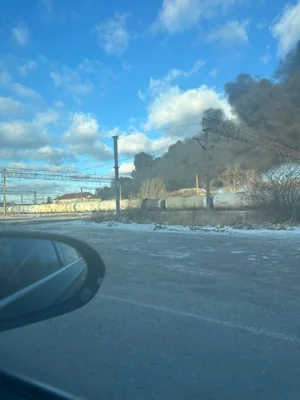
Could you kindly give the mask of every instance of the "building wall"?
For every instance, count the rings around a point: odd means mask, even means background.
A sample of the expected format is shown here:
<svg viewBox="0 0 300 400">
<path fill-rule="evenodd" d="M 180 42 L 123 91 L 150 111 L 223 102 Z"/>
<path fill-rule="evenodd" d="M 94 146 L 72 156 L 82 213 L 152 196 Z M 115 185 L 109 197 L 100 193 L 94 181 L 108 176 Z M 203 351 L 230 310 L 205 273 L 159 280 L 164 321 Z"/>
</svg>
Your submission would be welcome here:
<svg viewBox="0 0 300 400">
<path fill-rule="evenodd" d="M 55 200 L 52 202 L 56 204 L 63 203 L 71 203 L 83 201 L 95 201 L 96 199 L 96 201 L 99 199 L 88 198 L 82 197 L 84 198 L 78 197 L 77 198 L 67 199 L 59 200 Z"/>
</svg>

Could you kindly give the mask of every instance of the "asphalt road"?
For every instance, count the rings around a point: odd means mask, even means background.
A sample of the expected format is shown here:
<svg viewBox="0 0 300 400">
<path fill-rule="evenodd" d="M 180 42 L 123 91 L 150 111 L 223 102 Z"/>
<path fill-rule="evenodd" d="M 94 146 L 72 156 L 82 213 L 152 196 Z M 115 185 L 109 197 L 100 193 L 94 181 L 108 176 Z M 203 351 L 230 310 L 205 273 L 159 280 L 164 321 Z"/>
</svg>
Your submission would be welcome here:
<svg viewBox="0 0 300 400">
<path fill-rule="evenodd" d="M 34 225 L 27 228 L 67 233 L 86 240 L 100 252 L 107 266 L 106 278 L 97 296 L 85 307 L 67 315 L 33 325 L 0 334 L 0 367 L 13 371 L 20 372 L 78 395 L 91 399 L 197 399 L 222 400 L 242 399 L 299 400 L 300 393 L 300 235 L 286 234 L 256 235 L 225 233 L 177 233 L 129 231 L 112 228 L 99 229 L 97 224 L 65 223 Z"/>
</svg>

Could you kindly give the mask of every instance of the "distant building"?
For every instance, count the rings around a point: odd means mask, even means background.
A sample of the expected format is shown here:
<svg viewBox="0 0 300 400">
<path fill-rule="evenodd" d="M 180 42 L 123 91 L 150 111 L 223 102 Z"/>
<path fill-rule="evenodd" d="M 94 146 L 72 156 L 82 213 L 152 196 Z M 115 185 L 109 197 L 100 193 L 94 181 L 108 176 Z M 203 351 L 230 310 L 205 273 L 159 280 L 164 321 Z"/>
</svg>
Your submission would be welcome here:
<svg viewBox="0 0 300 400">
<path fill-rule="evenodd" d="M 79 192 L 77 193 L 71 193 L 65 194 L 56 198 L 54 201 L 54 203 L 60 203 L 73 202 L 84 201 L 99 200 L 101 199 L 97 196 L 89 192 Z"/>
<path fill-rule="evenodd" d="M 169 196 L 173 197 L 174 196 L 184 196 L 182 197 L 188 196 L 199 195 L 203 195 L 207 192 L 204 191 L 206 190 L 202 188 L 188 188 L 184 189 L 180 189 L 176 191 L 170 193 Z"/>
</svg>

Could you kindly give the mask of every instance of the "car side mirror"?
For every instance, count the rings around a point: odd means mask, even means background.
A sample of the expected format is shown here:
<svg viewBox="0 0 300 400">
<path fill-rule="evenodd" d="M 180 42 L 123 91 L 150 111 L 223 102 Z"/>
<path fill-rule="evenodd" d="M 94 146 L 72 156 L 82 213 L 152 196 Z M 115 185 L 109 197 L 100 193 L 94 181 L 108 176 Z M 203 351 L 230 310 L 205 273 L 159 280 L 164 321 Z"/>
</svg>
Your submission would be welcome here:
<svg viewBox="0 0 300 400">
<path fill-rule="evenodd" d="M 105 271 L 105 266 L 98 252 L 90 246 L 82 241 L 61 235 L 44 233 L 28 233 L 16 231 L 8 231 L 0 233 L 0 331 L 11 329 L 54 317 L 71 311 L 81 307 L 91 300 L 98 290 L 104 277 Z"/>
</svg>

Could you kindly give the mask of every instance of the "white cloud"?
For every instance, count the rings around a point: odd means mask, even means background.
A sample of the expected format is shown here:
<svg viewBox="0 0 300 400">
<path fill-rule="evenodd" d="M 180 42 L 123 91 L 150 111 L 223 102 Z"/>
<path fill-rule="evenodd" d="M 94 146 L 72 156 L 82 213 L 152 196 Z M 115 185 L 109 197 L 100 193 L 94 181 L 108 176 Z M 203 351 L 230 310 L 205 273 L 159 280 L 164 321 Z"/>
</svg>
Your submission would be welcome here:
<svg viewBox="0 0 300 400">
<path fill-rule="evenodd" d="M 16 162 L 14 161 L 7 164 L 8 169 L 9 168 L 14 168 L 30 170 L 40 170 L 52 172 L 78 172 L 78 167 L 73 164 L 63 165 L 57 165 L 49 164 L 51 165 L 46 164 L 42 165 L 36 165 L 28 164 L 24 162 Z"/>
<path fill-rule="evenodd" d="M 72 96 L 79 104 L 81 101 L 80 97 L 87 96 L 93 93 L 102 94 L 103 88 L 116 78 L 115 73 L 103 62 L 99 60 L 93 60 L 85 59 L 77 65 L 74 69 L 64 66 L 55 69 L 49 74 L 56 88 L 61 88 L 65 93 L 73 95 Z"/>
<path fill-rule="evenodd" d="M 163 4 L 158 16 L 153 25 L 153 29 L 156 31 L 160 30 L 168 32 L 169 34 L 173 34 L 185 31 L 197 25 L 198 21 L 202 18 L 209 18 L 221 13 L 225 13 L 228 9 L 237 3 L 244 0 L 216 0 L 212 1 L 208 0 L 163 0 Z"/>
<path fill-rule="evenodd" d="M 56 22 L 60 22 L 64 23 L 73 20 L 81 20 L 84 18 L 86 9 L 90 2 L 85 0 L 83 1 L 74 1 L 66 2 L 68 1 L 46 0 L 38 0 L 38 6 L 40 16 L 43 21 L 49 24 Z"/>
<path fill-rule="evenodd" d="M 30 40 L 30 34 L 29 29 L 26 23 L 24 22 L 20 22 L 16 27 L 12 28 L 12 34 L 16 42 L 22 47 L 27 45 Z"/>
<path fill-rule="evenodd" d="M 29 155 L 40 160 L 45 152 L 49 152 L 50 137 L 47 131 L 47 127 L 58 120 L 59 115 L 54 109 L 49 109 L 44 112 L 37 113 L 32 121 L 17 120 L 0 122 L 0 141 L 3 148 L 10 149 L 18 149 L 22 148 L 25 156 L 25 149 L 38 149 L 42 148 L 42 150 L 35 150 Z M 58 158 L 58 152 L 56 151 L 54 158 Z"/>
<path fill-rule="evenodd" d="M 256 27 L 258 30 L 262 30 L 266 28 L 268 25 L 266 19 L 262 19 L 264 20 L 257 22 Z"/>
<path fill-rule="evenodd" d="M 0 71 L 0 85 L 4 86 L 8 86 L 11 82 L 11 77 L 9 73 L 5 70 L 1 70 L 3 71 Z"/>
<path fill-rule="evenodd" d="M 11 121 L 7 122 L 0 122 L 0 139 L 2 147 L 23 148 L 37 148 L 41 146 L 49 143 L 50 139 L 46 133 L 38 130 L 34 123 L 26 121 Z"/>
<path fill-rule="evenodd" d="M 30 88 L 19 83 L 15 83 L 17 82 L 11 84 L 11 88 L 17 95 L 21 97 L 32 98 L 36 98 L 40 96 L 36 91 Z"/>
<path fill-rule="evenodd" d="M 40 14 L 42 19 L 43 20 L 47 22 L 52 22 L 54 19 L 55 15 L 54 8 L 53 4 L 51 0 L 40 0 L 39 3 Z"/>
<path fill-rule="evenodd" d="M 35 117 L 34 122 L 34 123 L 37 127 L 42 128 L 57 121 L 59 119 L 60 115 L 58 112 L 51 108 L 50 108 L 47 110 L 42 112 L 38 112 Z"/>
<path fill-rule="evenodd" d="M 197 60 L 190 70 L 186 71 L 178 69 L 173 69 L 169 70 L 167 74 L 163 78 L 157 79 L 150 78 L 149 86 L 148 88 L 148 92 L 152 97 L 158 95 L 163 92 L 165 92 L 170 88 L 172 83 L 181 77 L 188 78 L 199 71 L 206 63 L 204 60 Z M 143 102 L 146 98 L 146 95 L 140 91 L 138 91 L 138 96 Z"/>
<path fill-rule="evenodd" d="M 267 64 L 271 61 L 271 57 L 270 54 L 267 53 L 265 54 L 260 57 L 259 58 L 259 62 L 263 64 Z"/>
<path fill-rule="evenodd" d="M 298 0 L 298 3 L 294 5 L 289 4 L 285 8 L 282 13 L 279 17 L 276 22 L 271 28 L 271 32 L 274 37 L 278 40 L 278 56 L 283 59 L 287 54 L 290 50 L 294 48 L 300 38 L 300 3 Z"/>
<path fill-rule="evenodd" d="M 79 74 L 75 71 L 65 67 L 62 72 L 50 72 L 50 76 L 54 83 L 55 87 L 60 87 L 75 96 L 85 96 L 92 92 L 94 88 L 93 84 L 90 80 L 86 79 L 87 80 L 82 80 Z"/>
<path fill-rule="evenodd" d="M 143 128 L 146 132 L 139 132 L 133 127 L 133 133 L 120 135 L 119 146 L 120 152 L 127 154 L 134 154 L 143 151 L 155 153 L 160 153 L 166 151 L 170 145 L 180 139 L 198 134 L 201 128 L 201 121 L 206 110 L 211 109 L 221 109 L 226 117 L 230 118 L 234 118 L 231 108 L 222 92 L 217 92 L 214 88 L 210 88 L 205 85 L 199 87 L 186 90 L 182 90 L 177 86 L 172 83 L 180 77 L 188 77 L 195 73 L 203 66 L 204 62 L 200 59 L 189 71 L 184 71 L 176 69 L 170 70 L 167 75 L 160 79 L 155 79 L 151 78 L 147 92 L 150 102 L 148 108 L 148 114 L 146 123 L 144 123 Z M 154 130 L 161 133 L 161 137 L 152 140 L 144 133 Z M 219 71 L 215 69 L 210 74 L 215 77 Z M 147 96 L 143 93 L 143 100 Z"/>
<path fill-rule="evenodd" d="M 67 142 L 71 144 L 83 144 L 87 142 L 93 143 L 97 140 L 99 125 L 96 119 L 90 114 L 78 113 L 74 113 L 72 117 L 70 126 L 68 130 L 65 134 L 64 137 Z"/>
<path fill-rule="evenodd" d="M 209 75 L 213 78 L 217 77 L 219 73 L 219 70 L 216 68 L 212 68 L 214 69 L 210 70 Z"/>
<path fill-rule="evenodd" d="M 72 162 L 76 161 L 76 157 L 65 149 L 60 147 L 55 147 L 47 145 L 35 149 L 29 148 L 25 149 L 13 148 L 8 148 L 10 147 L 0 149 L 0 159 L 5 160 L 20 160 L 14 165 L 10 165 L 16 168 L 25 168 L 25 166 L 22 166 L 22 161 L 35 161 L 47 162 L 52 164 L 52 170 L 60 170 L 57 164 L 61 164 L 65 162 Z M 35 166 L 34 168 L 41 168 L 45 169 L 45 167 L 39 166 L 40 167 Z"/>
<path fill-rule="evenodd" d="M 22 114 L 24 110 L 24 104 L 11 98 L 12 97 L 0 97 L 0 116 L 7 118 L 7 117 L 16 116 Z"/>
<path fill-rule="evenodd" d="M 124 13 L 125 14 L 117 14 L 113 17 L 102 23 L 97 24 L 95 28 L 96 33 L 98 38 L 99 45 L 104 48 L 107 53 L 115 54 L 119 54 L 123 53 L 126 49 L 130 40 L 130 36 L 126 28 L 127 19 L 129 15 Z"/>
<path fill-rule="evenodd" d="M 101 136 L 107 138 L 112 138 L 113 136 L 120 135 L 121 131 L 118 127 L 117 127 L 107 130 L 101 132 Z"/>
<path fill-rule="evenodd" d="M 179 125 L 194 124 L 200 123 L 204 112 L 210 108 L 217 108 L 222 109 L 227 117 L 232 117 L 231 108 L 223 94 L 217 92 L 213 89 L 209 88 L 204 84 L 198 88 L 182 91 L 177 87 L 170 87 L 167 91 L 156 96 L 148 109 L 148 120 L 145 126 L 146 129 L 155 129 L 160 130 L 164 128 L 175 127 Z M 177 137 L 182 137 L 191 136 L 199 131 L 200 125 L 196 126 L 173 129 L 166 131 L 168 136 Z"/>
<path fill-rule="evenodd" d="M 156 87 L 159 87 L 171 84 L 173 82 L 179 78 L 182 77 L 188 78 L 199 71 L 205 64 L 205 60 L 198 60 L 189 71 L 185 71 L 177 69 L 173 69 L 169 70 L 166 76 L 161 79 L 157 79 L 157 80 L 151 78 L 150 80 L 149 89 L 152 90 Z"/>
<path fill-rule="evenodd" d="M 221 27 L 211 32 L 207 36 L 207 42 L 219 42 L 222 44 L 227 45 L 246 44 L 248 43 L 248 35 L 246 29 L 248 25 L 248 21 L 241 21 L 233 20 L 226 23 Z"/>
<path fill-rule="evenodd" d="M 71 118 L 71 122 L 69 128 L 65 134 L 64 133 L 63 139 L 68 145 L 71 151 L 78 155 L 84 155 L 91 156 L 96 159 L 104 160 L 106 159 L 110 159 L 112 156 L 111 150 L 104 144 L 100 142 L 99 125 L 97 121 L 92 115 L 83 113 L 74 113 Z"/>
<path fill-rule="evenodd" d="M 138 132 L 128 134 L 124 134 L 119 137 L 119 141 L 118 146 L 120 154 L 135 154 L 141 152 L 147 152 L 160 153 L 166 151 L 170 145 L 175 141 L 169 137 L 164 137 L 152 140 L 147 137 L 144 133 Z"/>
<path fill-rule="evenodd" d="M 134 164 L 131 162 L 127 163 L 122 163 L 119 168 L 119 171 L 120 175 L 127 175 L 131 173 L 135 168 Z"/>
<path fill-rule="evenodd" d="M 32 98 L 36 98 L 40 96 L 35 90 L 19 83 L 13 81 L 10 75 L 6 70 L 2 70 L 0 73 L 0 85 L 7 87 L 9 90 L 13 92 L 20 97 L 24 97 L 34 99 Z"/>
<path fill-rule="evenodd" d="M 54 147 L 50 146 L 44 146 L 40 148 L 39 148 L 33 156 L 33 158 L 37 159 L 38 160 L 56 163 L 59 162 L 67 161 L 74 158 L 75 157 L 70 154 L 68 154 L 66 150 L 63 148 Z"/>
<path fill-rule="evenodd" d="M 23 64 L 18 68 L 20 73 L 25 77 L 26 77 L 29 72 L 33 71 L 37 68 L 37 64 L 36 61 L 32 60 L 28 60 L 30 61 L 23 62 L 25 63 Z"/>
<path fill-rule="evenodd" d="M 146 97 L 146 95 L 140 90 L 138 90 L 138 96 L 141 101 L 144 101 Z"/>
<path fill-rule="evenodd" d="M 54 107 L 57 108 L 62 108 L 66 105 L 65 104 L 63 101 L 59 100 L 58 100 L 54 102 Z"/>
</svg>

